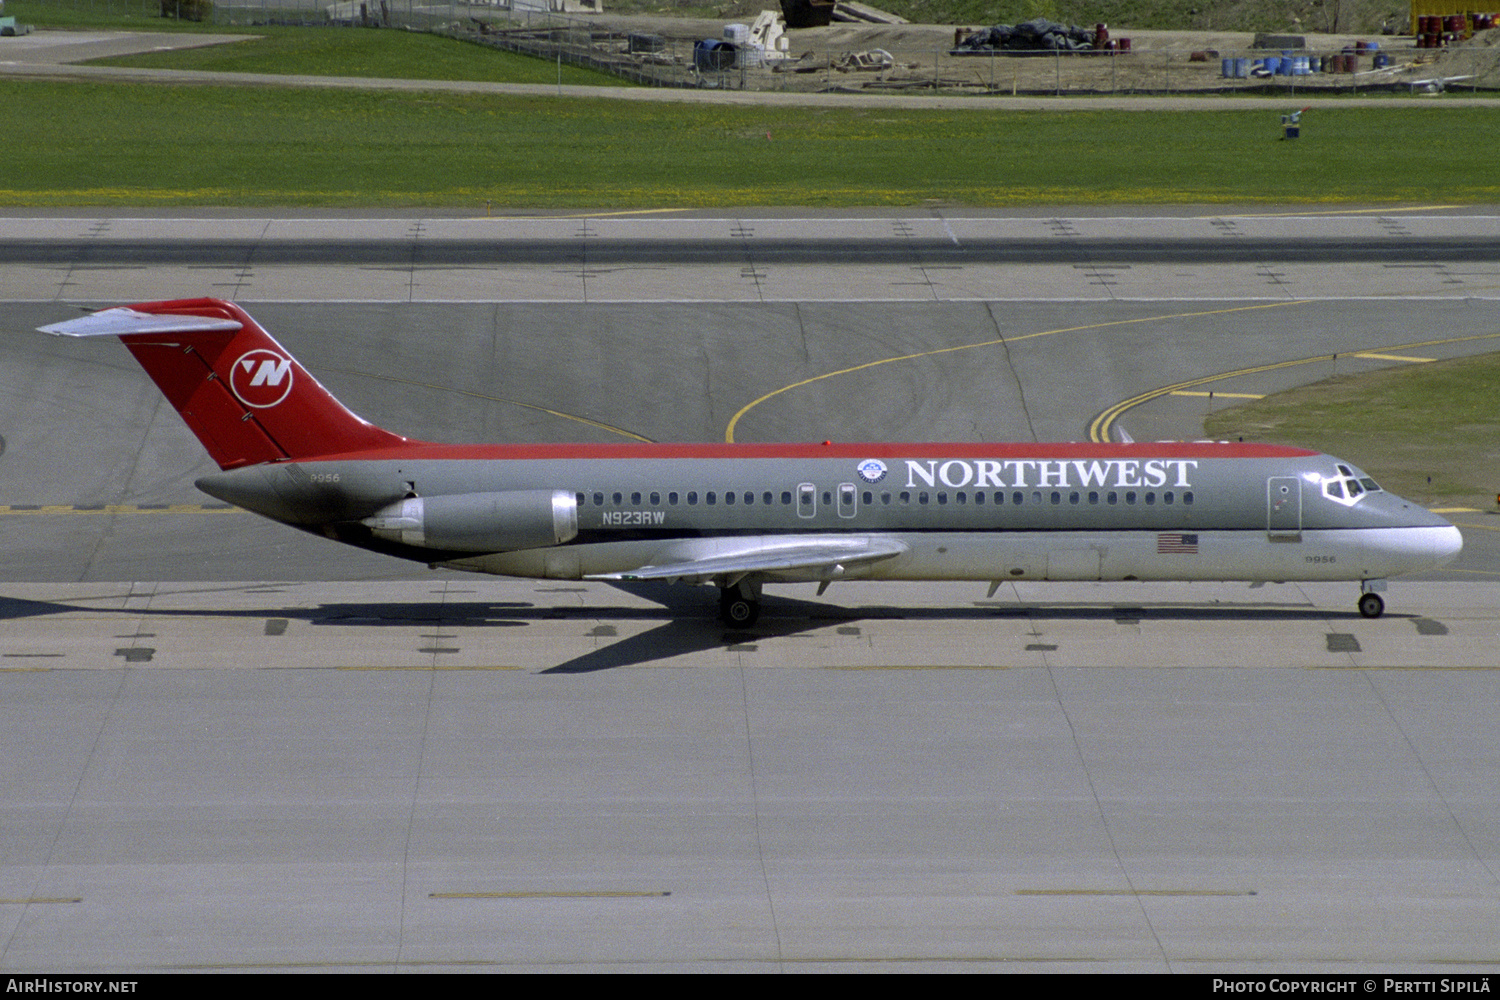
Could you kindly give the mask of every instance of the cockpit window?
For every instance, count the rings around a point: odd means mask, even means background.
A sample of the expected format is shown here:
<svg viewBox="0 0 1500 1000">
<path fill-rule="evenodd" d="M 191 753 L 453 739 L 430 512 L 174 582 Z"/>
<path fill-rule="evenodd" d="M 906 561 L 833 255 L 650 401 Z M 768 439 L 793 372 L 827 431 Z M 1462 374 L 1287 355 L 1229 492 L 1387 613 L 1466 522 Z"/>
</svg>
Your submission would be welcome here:
<svg viewBox="0 0 1500 1000">
<path fill-rule="evenodd" d="M 1324 478 L 1323 485 L 1324 496 L 1346 506 L 1352 506 L 1367 492 L 1374 492 L 1380 489 L 1372 479 L 1359 476 L 1347 465 L 1337 463 L 1336 468 L 1338 474 Z"/>
</svg>

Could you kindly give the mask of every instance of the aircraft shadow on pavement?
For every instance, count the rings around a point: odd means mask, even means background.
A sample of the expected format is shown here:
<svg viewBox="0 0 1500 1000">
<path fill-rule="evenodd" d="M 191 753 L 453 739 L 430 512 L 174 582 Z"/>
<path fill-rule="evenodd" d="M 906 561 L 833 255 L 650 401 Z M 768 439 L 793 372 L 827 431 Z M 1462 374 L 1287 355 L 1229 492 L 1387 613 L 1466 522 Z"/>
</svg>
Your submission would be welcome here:
<svg viewBox="0 0 1500 1000">
<path fill-rule="evenodd" d="M 707 589 L 650 581 L 613 583 L 609 585 L 655 605 L 558 607 L 522 602 L 416 600 L 412 601 L 329 603 L 305 606 L 214 608 L 115 608 L 120 617 L 173 619 L 214 618 L 299 621 L 323 627 L 377 627 L 518 628 L 544 621 L 573 619 L 623 623 L 658 622 L 646 631 L 608 642 L 617 634 L 614 624 L 598 624 L 590 634 L 604 642 L 596 649 L 540 671 L 549 674 L 591 673 L 718 649 L 754 649 L 754 645 L 817 629 L 864 621 L 897 620 L 943 622 L 1028 619 L 1090 621 L 1131 624 L 1149 621 L 1252 623 L 1323 622 L 1361 618 L 1356 610 L 1290 607 L 1269 602 L 1204 605 L 1035 603 L 1019 604 L 986 600 L 946 607 L 849 607 L 779 595 L 764 600 L 762 619 L 750 629 L 728 630 L 717 620 L 715 602 Z M 95 600 L 119 600 L 128 594 L 113 594 L 78 603 L 39 601 L 0 595 L 0 622 L 80 612 L 97 615 L 111 611 L 94 605 Z M 221 590 L 243 595 L 247 588 L 234 587 Z M 1387 617 L 1419 618 L 1394 612 Z"/>
</svg>

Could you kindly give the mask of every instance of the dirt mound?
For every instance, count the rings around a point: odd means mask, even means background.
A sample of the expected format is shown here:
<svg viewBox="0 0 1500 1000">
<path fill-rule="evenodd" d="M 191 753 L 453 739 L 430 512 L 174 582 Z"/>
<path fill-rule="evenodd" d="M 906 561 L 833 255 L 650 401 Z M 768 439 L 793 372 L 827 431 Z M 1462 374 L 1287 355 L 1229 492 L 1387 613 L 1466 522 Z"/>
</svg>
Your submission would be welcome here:
<svg viewBox="0 0 1500 1000">
<path fill-rule="evenodd" d="M 1433 87 L 1493 89 L 1500 87 L 1500 27 L 1476 33 L 1470 40 L 1440 50 L 1417 70 L 1416 76 L 1434 81 Z"/>
</svg>

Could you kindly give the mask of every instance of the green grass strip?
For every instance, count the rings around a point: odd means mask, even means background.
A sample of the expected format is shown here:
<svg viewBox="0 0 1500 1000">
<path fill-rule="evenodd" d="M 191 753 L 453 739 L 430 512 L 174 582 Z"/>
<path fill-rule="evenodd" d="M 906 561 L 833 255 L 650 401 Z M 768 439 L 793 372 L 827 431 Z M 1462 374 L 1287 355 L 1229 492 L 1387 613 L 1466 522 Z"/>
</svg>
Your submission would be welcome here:
<svg viewBox="0 0 1500 1000">
<path fill-rule="evenodd" d="M 611 74 L 499 50 L 483 45 L 434 35 L 394 30 L 274 27 L 243 28 L 226 26 L 220 29 L 225 34 L 254 34 L 254 39 L 197 48 L 155 52 L 93 60 L 89 65 L 294 75 L 371 77 L 376 78 L 606 86 L 629 86 L 628 82 Z"/>
<path fill-rule="evenodd" d="M 1157 112 L 777 108 L 540 97 L 274 88 L 0 81 L 0 120 L 13 140 L 0 162 L 0 204 L 14 206 L 85 205 L 392 206 L 480 205 L 547 208 L 911 205 L 931 200 L 972 205 L 1275 202 L 1491 202 L 1500 200 L 1500 174 L 1493 169 L 1493 151 L 1500 147 L 1500 116 L 1490 109 L 1450 105 L 1413 108 L 1319 107 L 1305 117 L 1301 141 L 1279 141 L 1278 118 L 1264 111 Z"/>
</svg>

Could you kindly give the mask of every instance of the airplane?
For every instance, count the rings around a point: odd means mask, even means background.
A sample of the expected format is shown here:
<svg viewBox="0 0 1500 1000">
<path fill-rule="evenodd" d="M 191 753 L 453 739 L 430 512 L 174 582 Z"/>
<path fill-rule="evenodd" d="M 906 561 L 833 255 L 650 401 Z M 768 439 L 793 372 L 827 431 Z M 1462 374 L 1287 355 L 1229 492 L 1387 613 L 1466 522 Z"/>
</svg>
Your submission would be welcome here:
<svg viewBox="0 0 1500 1000">
<path fill-rule="evenodd" d="M 1290 447 L 1232 442 L 1082 443 L 519 444 L 455 445 L 413 440 L 379 428 L 346 409 L 237 304 L 204 298 L 134 304 L 39 328 L 54 336 L 118 336 L 170 401 L 222 471 L 195 481 L 202 492 L 284 524 L 357 547 L 439 567 L 526 578 L 711 583 L 720 590 L 720 616 L 728 625 L 747 629 L 758 620 L 765 583 L 817 583 L 820 597 L 832 582 L 850 580 L 963 580 L 989 583 L 989 597 L 1007 581 L 1358 581 L 1357 612 L 1370 619 L 1382 615 L 1387 577 L 1441 566 L 1455 559 L 1463 545 L 1458 528 L 1432 512 L 1383 490 L 1361 470 L 1332 456 Z"/>
</svg>

